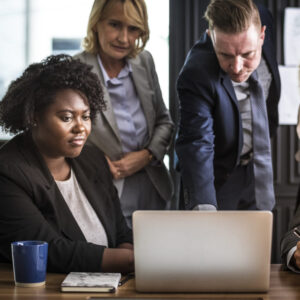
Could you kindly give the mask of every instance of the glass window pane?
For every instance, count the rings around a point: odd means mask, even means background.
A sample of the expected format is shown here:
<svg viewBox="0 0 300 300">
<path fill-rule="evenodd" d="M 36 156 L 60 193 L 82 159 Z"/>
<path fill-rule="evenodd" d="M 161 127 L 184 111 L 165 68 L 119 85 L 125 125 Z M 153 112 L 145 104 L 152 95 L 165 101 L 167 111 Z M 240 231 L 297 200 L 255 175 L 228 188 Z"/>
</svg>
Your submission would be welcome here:
<svg viewBox="0 0 300 300">
<path fill-rule="evenodd" d="M 29 63 L 37 62 L 51 54 L 68 53 L 71 55 L 81 50 L 81 42 L 85 35 L 89 14 L 94 0 L 53 0 L 49 1 L 41 0 L 1 0 L 0 11 L 0 37 L 2 44 L 0 51 L 0 99 L 2 98 L 10 82 L 18 77 Z M 164 100 L 168 107 L 169 99 L 169 78 L 168 74 L 169 52 L 168 48 L 169 30 L 169 0 L 159 0 L 159 6 L 157 1 L 146 0 L 148 11 L 150 31 L 150 39 L 145 48 L 153 55 L 161 87 Z M 0 130 L 0 139 L 7 138 Z"/>
</svg>

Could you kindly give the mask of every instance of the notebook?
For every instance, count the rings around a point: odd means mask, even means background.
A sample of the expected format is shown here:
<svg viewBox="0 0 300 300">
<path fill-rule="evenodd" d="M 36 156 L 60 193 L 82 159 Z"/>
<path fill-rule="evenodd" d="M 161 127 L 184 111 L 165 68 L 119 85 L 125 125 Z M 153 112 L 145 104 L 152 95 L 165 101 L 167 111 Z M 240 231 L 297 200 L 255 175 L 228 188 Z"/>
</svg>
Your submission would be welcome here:
<svg viewBox="0 0 300 300">
<path fill-rule="evenodd" d="M 133 215 L 134 255 L 135 262 L 136 290 L 143 292 L 265 292 L 269 289 L 272 228 L 273 216 L 271 212 L 265 211 L 136 211 Z"/>
<path fill-rule="evenodd" d="M 70 272 L 61 284 L 61 291 L 64 292 L 102 292 L 106 293 L 111 292 L 115 292 L 118 286 L 119 282 L 121 278 L 121 273 L 104 273 L 82 272 Z"/>
</svg>

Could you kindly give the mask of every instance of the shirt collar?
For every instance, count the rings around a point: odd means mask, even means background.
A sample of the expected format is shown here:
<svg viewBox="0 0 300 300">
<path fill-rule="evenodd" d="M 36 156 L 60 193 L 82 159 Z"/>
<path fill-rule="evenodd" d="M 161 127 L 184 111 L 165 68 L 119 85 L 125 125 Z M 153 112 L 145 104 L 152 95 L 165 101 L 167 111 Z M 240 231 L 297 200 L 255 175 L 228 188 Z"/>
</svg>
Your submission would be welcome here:
<svg viewBox="0 0 300 300">
<path fill-rule="evenodd" d="M 125 65 L 121 70 L 117 77 L 119 79 L 127 77 L 130 74 L 128 73 L 132 73 L 132 67 L 130 63 L 126 59 L 126 63 Z M 101 70 L 103 75 L 104 82 L 106 87 L 108 86 L 108 82 L 109 82 L 114 78 L 110 78 L 107 73 L 104 67 L 101 59 L 99 54 L 97 54 L 97 59 Z"/>
</svg>

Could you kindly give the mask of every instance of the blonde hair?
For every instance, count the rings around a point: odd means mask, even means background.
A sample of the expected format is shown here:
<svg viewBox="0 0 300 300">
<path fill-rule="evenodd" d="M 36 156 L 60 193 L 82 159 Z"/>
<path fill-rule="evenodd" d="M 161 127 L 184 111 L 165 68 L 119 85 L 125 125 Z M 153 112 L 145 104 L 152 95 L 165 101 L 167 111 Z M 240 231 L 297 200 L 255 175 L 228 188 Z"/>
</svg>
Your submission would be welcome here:
<svg viewBox="0 0 300 300">
<path fill-rule="evenodd" d="M 149 33 L 148 20 L 147 9 L 144 0 L 95 0 L 89 17 L 88 25 L 87 30 L 87 34 L 83 41 L 83 46 L 86 52 L 95 54 L 99 52 L 99 46 L 98 35 L 95 29 L 98 22 L 106 19 L 112 10 L 116 3 L 121 2 L 123 5 L 124 14 L 130 23 L 135 26 L 139 28 L 141 32 L 140 36 L 137 38 L 135 47 L 133 51 L 127 57 L 134 57 L 140 53 L 144 48 L 149 38 Z"/>
</svg>

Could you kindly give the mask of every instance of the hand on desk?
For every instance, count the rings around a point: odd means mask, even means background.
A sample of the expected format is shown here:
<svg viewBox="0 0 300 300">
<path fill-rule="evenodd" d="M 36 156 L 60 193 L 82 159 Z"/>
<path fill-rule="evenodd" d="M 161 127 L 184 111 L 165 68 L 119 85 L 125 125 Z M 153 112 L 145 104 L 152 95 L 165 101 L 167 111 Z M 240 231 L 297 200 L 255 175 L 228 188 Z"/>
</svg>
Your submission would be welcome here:
<svg viewBox="0 0 300 300">
<path fill-rule="evenodd" d="M 122 243 L 124 244 L 120 244 L 117 248 L 106 248 L 103 253 L 101 269 L 102 272 L 114 272 L 129 273 L 134 271 L 134 259 L 133 248 L 132 244 L 126 243 Z"/>
</svg>

